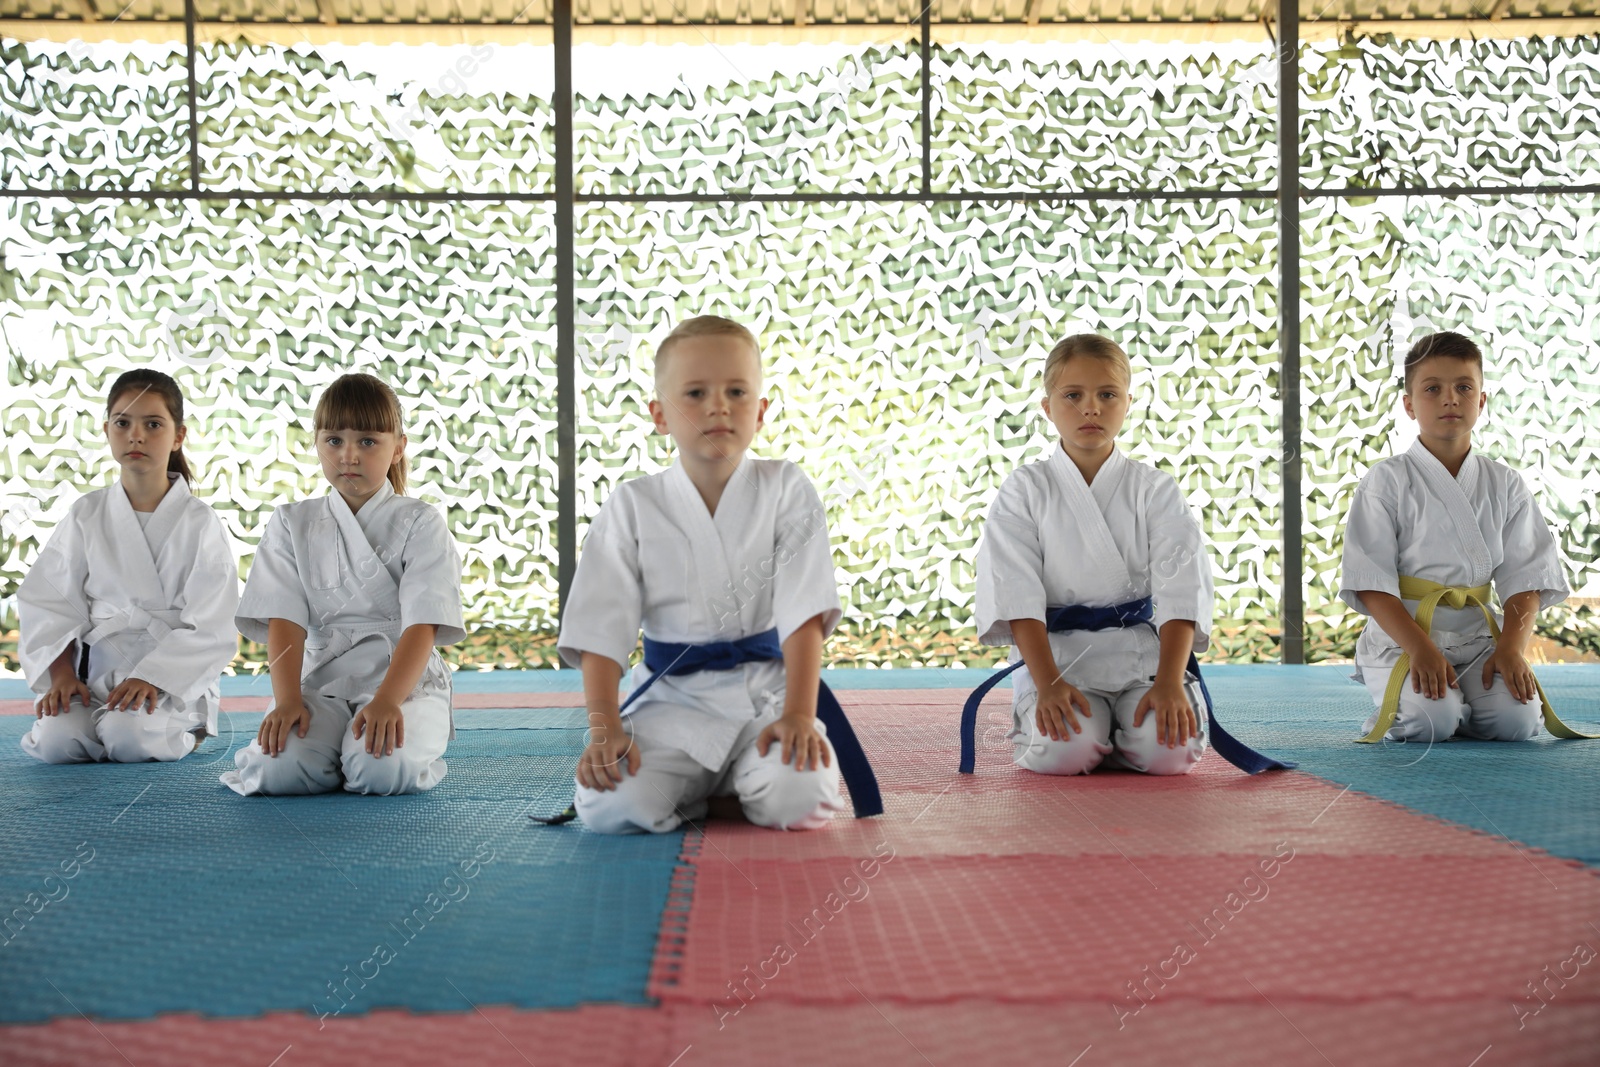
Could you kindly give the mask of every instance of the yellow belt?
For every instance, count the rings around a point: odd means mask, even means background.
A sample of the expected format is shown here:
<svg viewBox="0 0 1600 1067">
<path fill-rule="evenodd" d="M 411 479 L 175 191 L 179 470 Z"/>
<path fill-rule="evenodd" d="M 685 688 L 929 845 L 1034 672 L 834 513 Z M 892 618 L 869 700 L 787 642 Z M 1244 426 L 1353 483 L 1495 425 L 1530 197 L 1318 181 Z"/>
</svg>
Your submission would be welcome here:
<svg viewBox="0 0 1600 1067">
<path fill-rule="evenodd" d="M 1399 579 L 1400 598 L 1420 600 L 1414 619 L 1424 632 L 1431 635 L 1433 613 L 1440 603 L 1458 609 L 1474 604 L 1482 611 L 1494 638 L 1499 639 L 1501 632 L 1488 606 L 1492 588 L 1488 583 L 1477 587 L 1451 587 L 1427 580 L 1401 575 Z M 1392 726 L 1398 710 L 1400 695 L 1410 667 L 1410 654 L 1402 652 L 1392 670 L 1375 725 L 1368 735 L 1359 739 L 1359 743 L 1374 743 L 1382 739 Z M 1569 739 L 1593 739 L 1600 735 L 1583 733 L 1567 725 L 1556 715 L 1541 686 L 1535 678 L 1545 727 L 1553 736 Z"/>
</svg>

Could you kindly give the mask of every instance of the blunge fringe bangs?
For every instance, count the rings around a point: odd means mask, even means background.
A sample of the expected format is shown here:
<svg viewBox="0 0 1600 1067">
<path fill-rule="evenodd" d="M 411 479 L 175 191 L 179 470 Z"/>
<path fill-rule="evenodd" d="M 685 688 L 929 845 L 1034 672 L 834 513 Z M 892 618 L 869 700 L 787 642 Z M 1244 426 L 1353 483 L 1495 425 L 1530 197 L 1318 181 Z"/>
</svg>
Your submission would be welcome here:
<svg viewBox="0 0 1600 1067">
<path fill-rule="evenodd" d="M 354 373 L 341 376 L 328 386 L 319 399 L 314 414 L 314 430 L 319 433 L 324 430 L 349 430 L 366 433 L 382 432 L 400 435 L 404 433 L 402 412 L 397 395 L 385 382 L 369 373 Z M 401 495 L 405 492 L 409 459 L 403 456 L 399 463 L 390 467 L 388 477 L 395 492 Z"/>
</svg>

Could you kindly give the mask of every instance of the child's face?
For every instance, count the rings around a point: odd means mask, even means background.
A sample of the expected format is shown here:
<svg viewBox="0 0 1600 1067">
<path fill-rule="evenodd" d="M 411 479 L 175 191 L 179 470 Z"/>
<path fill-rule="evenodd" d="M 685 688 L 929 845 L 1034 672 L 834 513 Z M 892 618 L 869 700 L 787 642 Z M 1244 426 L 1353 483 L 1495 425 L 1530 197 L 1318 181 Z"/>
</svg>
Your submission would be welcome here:
<svg viewBox="0 0 1600 1067">
<path fill-rule="evenodd" d="M 1127 415 L 1129 404 L 1128 386 L 1116 365 L 1108 361 L 1086 356 L 1076 356 L 1060 366 L 1042 403 L 1043 410 L 1058 432 L 1063 446 L 1069 454 L 1085 457 L 1107 454 Z"/>
<path fill-rule="evenodd" d="M 1474 361 L 1445 356 L 1435 356 L 1423 360 L 1413 368 L 1412 382 L 1403 399 L 1405 412 L 1418 422 L 1420 436 L 1442 443 L 1469 441 L 1472 429 L 1485 408 L 1487 398 L 1483 391 L 1481 369 Z"/>
<path fill-rule="evenodd" d="M 149 471 L 166 472 L 171 453 L 180 447 L 186 435 L 186 428 L 177 427 L 164 400 L 158 393 L 142 388 L 127 389 L 112 402 L 110 416 L 103 423 L 103 429 L 114 457 L 125 473 L 142 474 Z"/>
<path fill-rule="evenodd" d="M 758 358 L 747 342 L 735 336 L 719 335 L 687 338 L 674 342 L 668 353 L 666 371 L 658 390 L 658 397 L 648 404 L 658 432 L 671 435 L 681 455 L 712 464 L 734 460 L 748 448 L 763 422 L 768 400 L 757 396 L 761 386 Z"/>
<path fill-rule="evenodd" d="M 404 434 L 321 428 L 316 431 L 317 449 L 324 474 L 354 511 L 380 490 L 388 478 L 389 469 L 401 461 L 406 440 Z"/>
</svg>

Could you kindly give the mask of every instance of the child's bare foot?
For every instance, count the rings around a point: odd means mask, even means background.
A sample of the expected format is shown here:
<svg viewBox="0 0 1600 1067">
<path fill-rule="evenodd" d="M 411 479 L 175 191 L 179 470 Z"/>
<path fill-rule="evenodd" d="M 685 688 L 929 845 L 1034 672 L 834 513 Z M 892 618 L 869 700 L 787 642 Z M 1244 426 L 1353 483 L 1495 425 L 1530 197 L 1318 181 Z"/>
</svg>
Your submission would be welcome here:
<svg viewBox="0 0 1600 1067">
<path fill-rule="evenodd" d="M 737 796 L 714 796 L 708 798 L 707 819 L 718 819 L 744 820 L 745 818 L 741 802 Z"/>
</svg>

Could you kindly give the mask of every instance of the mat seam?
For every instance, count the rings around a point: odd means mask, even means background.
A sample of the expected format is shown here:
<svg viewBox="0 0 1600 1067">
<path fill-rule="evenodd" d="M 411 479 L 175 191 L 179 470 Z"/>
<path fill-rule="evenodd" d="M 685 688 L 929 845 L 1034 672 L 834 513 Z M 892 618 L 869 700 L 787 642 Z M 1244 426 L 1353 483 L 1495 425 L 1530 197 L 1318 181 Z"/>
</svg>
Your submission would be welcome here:
<svg viewBox="0 0 1600 1067">
<path fill-rule="evenodd" d="M 1329 785 L 1344 787 L 1368 799 L 1396 810 L 1458 830 L 1497 842 L 1511 845 L 1515 849 L 1522 850 L 1556 862 L 1562 865 L 1581 869 L 1596 877 L 1600 877 L 1600 867 L 1580 859 L 1560 855 L 1545 848 L 1476 826 L 1412 807 L 1403 802 L 1369 792 L 1353 783 L 1345 783 L 1301 769 L 1301 773 Z"/>
<path fill-rule="evenodd" d="M 705 845 L 704 830 L 691 825 L 685 832 L 679 856 L 670 877 L 667 899 L 662 911 L 656 943 L 646 987 L 646 996 L 659 1003 L 681 984 L 693 902 L 695 877 L 698 862 Z"/>
</svg>

